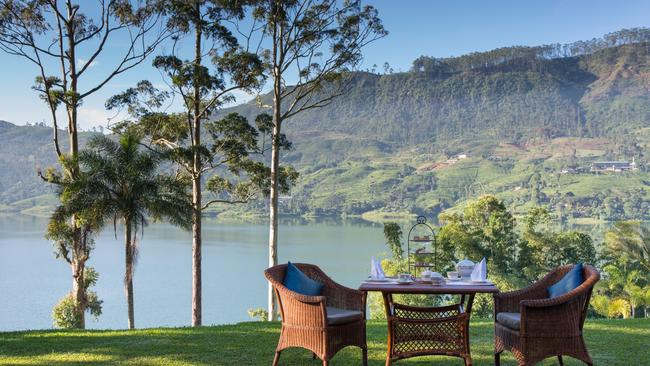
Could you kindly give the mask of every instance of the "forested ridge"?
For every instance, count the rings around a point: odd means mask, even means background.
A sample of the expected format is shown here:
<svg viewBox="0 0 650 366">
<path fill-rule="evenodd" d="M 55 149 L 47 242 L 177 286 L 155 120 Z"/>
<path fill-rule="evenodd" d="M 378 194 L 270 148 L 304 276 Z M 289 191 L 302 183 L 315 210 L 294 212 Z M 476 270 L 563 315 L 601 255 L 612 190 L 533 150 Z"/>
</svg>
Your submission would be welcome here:
<svg viewBox="0 0 650 366">
<path fill-rule="evenodd" d="M 577 207 L 603 205 L 604 196 L 597 205 L 593 198 L 598 193 L 623 198 L 635 189 L 641 203 L 647 200 L 645 165 L 650 123 L 650 30 L 643 28 L 615 32 L 590 41 L 534 47 L 509 47 L 445 59 L 424 56 L 415 60 L 409 71 L 377 73 L 374 69 L 355 73 L 345 95 L 336 99 L 327 107 L 309 110 L 287 122 L 285 129 L 295 148 L 283 157 L 283 162 L 294 165 L 302 175 L 285 203 L 285 212 L 300 214 L 360 214 L 370 211 L 438 212 L 482 193 L 499 193 L 509 204 L 523 206 L 534 202 L 556 205 L 570 192 Z M 4 124 L 0 128 L 4 169 L 0 174 L 0 202 L 6 205 L 48 192 L 49 188 L 34 175 L 36 167 L 51 164 L 47 152 L 51 131 L 43 127 L 20 127 Z M 637 173 L 599 179 L 585 172 L 592 161 L 605 159 L 635 160 L 640 168 Z M 222 111 L 253 117 L 261 111 L 255 101 Z M 598 209 L 588 211 L 578 209 L 578 216 L 603 217 Z M 459 154 L 468 154 L 468 159 L 447 165 L 439 165 Z M 17 206 L 5 206 L 5 210 L 23 209 L 31 204 L 23 202 Z M 576 169 L 585 174 L 558 175 L 566 169 Z M 264 203 L 248 205 L 247 210 L 264 210 Z M 621 201 L 620 218 L 628 217 Z M 613 182 L 621 183 L 621 187 L 611 186 Z"/>
<path fill-rule="evenodd" d="M 516 47 L 508 52 L 520 55 L 496 65 L 490 65 L 491 52 L 480 54 L 486 57 L 485 67 L 458 68 L 446 73 L 430 70 L 421 64 L 421 58 L 414 62 L 414 70 L 403 73 L 381 75 L 366 73 L 358 74 L 344 98 L 337 99 L 330 107 L 312 111 L 309 115 L 294 121 L 295 131 L 316 130 L 342 132 L 398 144 L 434 142 L 475 136 L 517 139 L 521 137 L 578 136 L 598 137 L 619 129 L 644 126 L 648 119 L 647 108 L 626 108 L 626 112 L 619 114 L 621 104 L 641 107 L 647 96 L 648 42 L 603 49 L 589 55 L 546 59 Z M 615 110 L 607 110 L 602 103 Z"/>
</svg>

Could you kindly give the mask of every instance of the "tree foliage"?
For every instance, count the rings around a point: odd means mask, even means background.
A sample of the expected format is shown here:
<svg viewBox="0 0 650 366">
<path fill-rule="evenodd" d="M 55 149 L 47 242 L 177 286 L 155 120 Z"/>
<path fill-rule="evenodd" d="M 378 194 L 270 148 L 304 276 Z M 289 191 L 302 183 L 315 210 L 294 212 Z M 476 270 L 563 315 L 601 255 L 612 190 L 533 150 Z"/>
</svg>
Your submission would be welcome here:
<svg viewBox="0 0 650 366">
<path fill-rule="evenodd" d="M 441 58 L 422 56 L 413 61 L 411 71 L 420 72 L 436 76 L 443 76 L 447 74 L 471 71 L 477 69 L 506 69 L 511 70 L 518 67 L 529 69 L 533 68 L 544 71 L 547 60 L 572 57 L 587 56 L 606 49 L 625 45 L 636 44 L 650 41 L 650 28 L 631 28 L 612 32 L 598 38 L 566 44 L 552 44 L 537 46 L 518 46 L 504 47 L 485 52 L 475 52 L 457 57 Z"/>
<path fill-rule="evenodd" d="M 385 223 L 383 229 L 384 235 L 386 239 L 388 247 L 389 247 L 395 260 L 400 260 L 403 258 L 403 254 L 402 235 L 403 235 L 402 230 L 399 224 L 395 223 Z"/>
<path fill-rule="evenodd" d="M 650 271 L 650 230 L 638 221 L 621 221 L 615 223 L 613 228 L 605 234 L 605 244 L 607 249 L 613 253 L 618 253 L 637 263 L 648 271 Z"/>
<path fill-rule="evenodd" d="M 498 276 L 507 276 L 511 275 L 515 267 L 514 263 L 516 256 L 518 238 L 515 232 L 515 220 L 502 203 L 496 197 L 487 195 L 467 205 L 462 214 L 441 215 L 440 219 L 443 226 L 440 231 L 439 238 L 440 244 L 454 249 L 455 258 L 472 258 L 477 261 L 484 257 L 488 260 L 488 272 Z"/>
<path fill-rule="evenodd" d="M 601 306 L 595 310 L 601 315 L 608 317 L 621 317 L 625 318 L 637 316 L 637 309 L 642 309 L 644 318 L 648 316 L 648 308 L 650 308 L 650 273 L 647 266 L 647 257 L 644 253 L 643 245 L 647 235 L 647 229 L 636 221 L 625 221 L 616 223 L 605 235 L 605 245 L 603 255 L 603 269 L 606 274 L 596 290 L 601 297 Z"/>
<path fill-rule="evenodd" d="M 456 263 L 464 258 L 477 262 L 485 257 L 487 261 L 488 277 L 497 284 L 502 291 L 508 291 L 526 286 L 562 264 L 587 263 L 596 265 L 600 263 L 592 239 L 589 235 L 575 231 L 558 232 L 542 227 L 549 219 L 548 212 L 542 208 L 534 208 L 530 210 L 524 221 L 525 226 L 521 232 L 517 229 L 515 219 L 502 202 L 493 196 L 486 195 L 468 203 L 461 213 L 443 214 L 439 217 L 441 225 L 437 234 L 438 243 L 435 269 L 442 272 L 454 269 Z M 483 316 L 492 315 L 492 297 L 478 295 L 474 306 L 476 313 Z M 398 259 L 394 257 L 383 261 L 384 266 L 394 275 L 407 269 L 406 258 Z M 444 298 L 419 297 L 408 301 L 415 305 L 427 305 L 440 304 L 450 301 L 450 297 Z M 390 249 L 394 250 L 390 243 L 395 235 L 394 224 L 385 224 L 384 231 Z M 371 309 L 376 312 L 381 310 L 379 298 L 371 298 Z M 381 315 L 374 313 L 374 317 Z"/>
</svg>

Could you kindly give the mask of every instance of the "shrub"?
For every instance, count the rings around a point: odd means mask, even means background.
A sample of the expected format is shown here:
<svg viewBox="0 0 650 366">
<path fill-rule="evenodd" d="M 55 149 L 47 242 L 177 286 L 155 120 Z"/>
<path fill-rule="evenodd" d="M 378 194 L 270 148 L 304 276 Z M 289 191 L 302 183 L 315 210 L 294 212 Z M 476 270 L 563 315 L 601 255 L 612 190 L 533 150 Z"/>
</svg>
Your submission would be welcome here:
<svg viewBox="0 0 650 366">
<path fill-rule="evenodd" d="M 60 299 L 53 309 L 52 313 L 53 323 L 54 327 L 58 328 L 69 329 L 80 328 L 79 319 L 75 310 L 75 304 L 72 293 L 69 293 Z"/>
<path fill-rule="evenodd" d="M 76 312 L 76 307 L 72 291 L 59 300 L 59 301 L 54 307 L 52 313 L 53 324 L 55 328 L 70 329 L 80 328 L 81 326 L 78 310 Z M 87 267 L 84 272 L 85 288 L 87 301 L 86 310 L 89 313 L 96 319 L 102 314 L 102 305 L 103 301 L 98 298 L 97 293 L 89 289 L 95 285 L 98 279 L 98 273 L 91 267 Z"/>
<path fill-rule="evenodd" d="M 257 319 L 259 321 L 267 321 L 268 319 L 268 312 L 266 309 L 262 308 L 254 308 L 256 309 L 250 308 L 252 309 L 248 309 L 248 313 L 249 317 L 253 319 Z"/>
</svg>

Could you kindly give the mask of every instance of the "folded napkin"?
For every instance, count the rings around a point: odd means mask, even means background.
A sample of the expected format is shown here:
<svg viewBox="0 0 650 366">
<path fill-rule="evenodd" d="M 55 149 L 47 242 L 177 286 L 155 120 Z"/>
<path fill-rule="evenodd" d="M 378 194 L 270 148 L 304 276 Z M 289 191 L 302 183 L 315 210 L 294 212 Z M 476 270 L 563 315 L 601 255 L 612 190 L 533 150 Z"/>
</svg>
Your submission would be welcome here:
<svg viewBox="0 0 650 366">
<path fill-rule="evenodd" d="M 381 263 L 378 259 L 377 261 L 374 256 L 373 256 L 371 260 L 371 278 L 374 279 L 380 279 L 380 280 L 385 278 L 385 275 L 382 268 Z"/>
<path fill-rule="evenodd" d="M 487 281 L 487 277 L 486 258 L 484 258 L 479 262 L 481 263 L 476 264 L 472 272 L 470 277 L 472 281 Z"/>
</svg>

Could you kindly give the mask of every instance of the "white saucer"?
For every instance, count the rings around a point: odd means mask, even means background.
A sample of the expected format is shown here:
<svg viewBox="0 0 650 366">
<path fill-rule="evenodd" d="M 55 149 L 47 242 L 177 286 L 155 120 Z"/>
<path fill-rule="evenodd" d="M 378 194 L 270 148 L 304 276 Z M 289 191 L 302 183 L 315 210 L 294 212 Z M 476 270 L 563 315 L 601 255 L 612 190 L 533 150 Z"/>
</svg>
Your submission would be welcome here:
<svg viewBox="0 0 650 366">
<path fill-rule="evenodd" d="M 414 283 L 415 282 L 410 280 L 408 281 L 401 281 L 397 280 L 395 283 L 399 285 L 410 285 Z"/>
<path fill-rule="evenodd" d="M 381 279 L 375 279 L 370 278 L 366 279 L 366 282 L 374 282 L 381 283 L 390 282 L 391 280 L 387 278 Z"/>
</svg>

